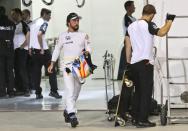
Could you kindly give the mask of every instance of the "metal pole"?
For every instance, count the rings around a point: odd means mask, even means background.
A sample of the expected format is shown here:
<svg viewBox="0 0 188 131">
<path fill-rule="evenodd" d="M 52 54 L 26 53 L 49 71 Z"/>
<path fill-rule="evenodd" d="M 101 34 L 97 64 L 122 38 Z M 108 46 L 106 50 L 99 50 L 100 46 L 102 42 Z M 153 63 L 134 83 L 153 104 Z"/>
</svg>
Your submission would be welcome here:
<svg viewBox="0 0 188 131">
<path fill-rule="evenodd" d="M 188 37 L 188 36 L 168 36 L 169 39 L 184 39 L 182 38 L 187 39 Z"/>
<path fill-rule="evenodd" d="M 169 83 L 170 85 L 169 80 L 169 60 L 168 47 L 168 33 L 166 36 L 166 66 L 167 70 L 166 68 L 167 72 L 167 90 L 168 100 L 167 98 L 168 102 L 167 101 L 168 109 L 168 113 L 167 117 L 169 118 L 168 121 L 170 123 L 171 123 L 170 116 L 171 118 L 170 104 L 170 88 Z"/>
<path fill-rule="evenodd" d="M 168 57 L 169 59 L 168 52 L 168 33 L 166 36 L 166 65 L 167 75 L 167 79 L 169 79 L 169 66 Z"/>
<path fill-rule="evenodd" d="M 188 18 L 188 16 L 176 16 L 176 18 Z"/>
<path fill-rule="evenodd" d="M 108 110 L 108 90 L 107 92 L 108 88 L 107 85 L 108 87 L 107 83 L 108 85 L 107 81 L 107 77 L 106 64 L 106 58 L 104 61 L 104 72 L 105 82 L 105 86 L 106 100 L 106 105 Z"/>
<path fill-rule="evenodd" d="M 115 96 L 115 92 L 114 79 L 114 62 L 113 55 L 111 53 L 111 57 L 112 67 L 112 80 L 113 92 L 113 96 Z"/>
<path fill-rule="evenodd" d="M 146 4 L 149 4 L 149 0 L 146 0 Z"/>
</svg>

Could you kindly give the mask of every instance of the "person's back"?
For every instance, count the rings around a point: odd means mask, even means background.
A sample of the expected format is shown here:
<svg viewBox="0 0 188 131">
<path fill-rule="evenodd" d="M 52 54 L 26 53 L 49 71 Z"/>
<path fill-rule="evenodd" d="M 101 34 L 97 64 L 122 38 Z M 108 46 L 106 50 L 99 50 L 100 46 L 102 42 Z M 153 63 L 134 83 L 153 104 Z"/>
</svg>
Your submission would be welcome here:
<svg viewBox="0 0 188 131">
<path fill-rule="evenodd" d="M 135 127 L 141 128 L 148 127 L 152 127 L 156 126 L 156 123 L 150 122 L 148 118 L 149 118 L 151 100 L 152 96 L 153 88 L 153 76 L 154 68 L 153 63 L 154 65 L 153 52 L 152 54 L 153 48 L 153 42 L 154 44 L 153 37 L 154 35 L 159 36 L 161 37 L 166 35 L 168 32 L 170 28 L 175 17 L 175 15 L 167 15 L 166 21 L 165 25 L 160 28 L 157 27 L 155 23 L 151 22 L 154 17 L 156 13 L 156 10 L 154 6 L 150 4 L 144 6 L 141 19 L 131 24 L 128 28 L 128 30 L 126 42 L 127 59 L 129 62 L 131 58 L 131 65 L 128 66 L 131 71 L 133 77 L 133 81 L 135 86 L 135 98 L 133 103 L 132 110 L 133 124 L 137 126 Z M 131 55 L 132 52 L 132 57 Z"/>
<path fill-rule="evenodd" d="M 36 90 L 35 95 L 36 93 L 36 99 L 43 99 L 42 90 L 41 86 L 40 88 L 41 78 L 41 70 L 43 66 L 46 68 L 47 68 L 50 63 L 51 57 L 51 53 L 48 47 L 47 43 L 45 39 L 45 34 L 47 30 L 48 25 L 48 21 L 51 19 L 51 10 L 44 8 L 41 10 L 40 18 L 32 22 L 30 26 L 31 30 L 30 44 L 30 48 L 34 48 L 32 49 L 33 67 L 33 86 L 34 86 Z M 51 87 L 49 95 L 57 99 L 61 99 L 62 97 L 58 92 L 58 87 L 56 73 L 55 67 L 53 70 L 53 73 L 48 74 L 49 78 L 50 87 Z"/>
<path fill-rule="evenodd" d="M 148 29 L 149 27 L 148 22 L 144 20 L 138 20 L 134 22 L 129 26 L 128 30 L 130 37 L 131 43 L 132 41 L 132 55 L 131 64 L 133 64 L 144 59 L 147 59 L 153 62 L 153 53 L 151 52 L 153 47 L 153 35 L 151 34 L 150 33 Z"/>
<path fill-rule="evenodd" d="M 11 39 L 12 40 L 14 36 L 14 34 L 15 26 L 13 22 L 9 20 L 7 16 L 4 15 L 0 16 L 1 21 L 0 19 L 0 40 L 6 40 Z"/>
<path fill-rule="evenodd" d="M 14 89 L 13 91 L 14 85 L 14 76 L 13 72 L 14 52 L 13 38 L 14 36 L 15 26 L 13 22 L 11 22 L 5 14 L 6 10 L 5 9 L 3 6 L 0 6 L 0 97 L 4 97 L 7 93 L 9 96 L 9 97 L 13 97 L 14 95 Z M 6 88 L 7 86 L 7 90 Z"/>
<path fill-rule="evenodd" d="M 39 18 L 30 23 L 30 34 L 31 32 L 30 39 L 30 49 L 31 47 L 37 49 L 41 49 L 40 45 L 38 41 L 38 37 L 37 36 L 39 31 L 41 27 L 44 23 L 47 25 L 47 22 L 42 19 L 44 18 Z M 45 38 L 45 34 L 43 34 L 43 42 L 42 40 L 44 48 L 44 49 L 48 49 L 48 48 Z"/>
</svg>

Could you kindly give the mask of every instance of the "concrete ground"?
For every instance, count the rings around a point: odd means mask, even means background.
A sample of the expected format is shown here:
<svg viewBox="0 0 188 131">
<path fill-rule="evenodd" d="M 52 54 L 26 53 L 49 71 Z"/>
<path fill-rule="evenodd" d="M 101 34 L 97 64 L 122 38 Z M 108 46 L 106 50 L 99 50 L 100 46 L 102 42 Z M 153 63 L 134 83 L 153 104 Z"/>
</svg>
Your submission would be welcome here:
<svg viewBox="0 0 188 131">
<path fill-rule="evenodd" d="M 131 131 L 135 130 L 154 131 L 188 131 L 188 124 L 173 124 L 165 126 L 161 126 L 159 116 L 155 116 L 151 117 L 151 120 L 157 123 L 157 127 L 140 129 L 136 128 L 130 124 L 128 124 L 124 127 L 114 127 L 114 122 L 109 122 L 107 119 L 108 115 L 104 113 L 106 113 L 106 108 L 105 91 L 104 80 L 89 80 L 83 87 L 78 101 L 77 106 L 79 110 L 77 115 L 80 123 L 76 129 L 72 129 L 70 125 L 65 123 L 63 116 L 64 102 L 64 98 L 61 100 L 57 100 L 48 96 L 49 92 L 49 85 L 47 80 L 43 80 L 41 86 L 43 87 L 43 91 L 44 99 L 42 100 L 36 100 L 34 94 L 27 98 L 23 97 L 18 97 L 7 99 L 9 98 L 0 98 L 0 131 L 70 131 L 74 130 L 81 131 L 95 131 L 99 130 L 104 131 L 111 131 L 118 130 L 116 131 L 124 130 Z M 58 79 L 58 82 L 60 94 L 64 95 L 62 79 Z M 188 110 L 180 110 L 182 111 L 177 110 L 174 114 L 188 116 Z M 108 92 L 110 98 L 113 93 L 110 86 Z M 117 94 L 119 89 L 118 84 L 119 83 L 115 83 L 116 93 Z"/>
<path fill-rule="evenodd" d="M 105 131 L 112 131 L 116 130 L 119 131 L 123 130 L 132 131 L 136 130 L 153 131 L 187 131 L 188 129 L 188 124 L 173 124 L 165 126 L 161 126 L 159 123 L 159 118 L 157 117 L 153 117 L 152 120 L 156 122 L 157 122 L 157 126 L 152 128 L 147 128 L 139 129 L 134 127 L 129 124 L 124 127 L 114 127 L 114 122 L 111 122 L 107 121 L 104 111 L 81 111 L 78 113 L 78 117 L 80 121 L 80 123 L 78 127 L 74 129 L 71 128 L 69 124 L 65 124 L 62 113 L 61 111 L 56 111 L 54 112 L 49 111 L 45 112 L 1 112 L 0 115 L 0 131 L 70 131 L 74 130 L 81 131 L 98 131 L 96 130 Z"/>
</svg>

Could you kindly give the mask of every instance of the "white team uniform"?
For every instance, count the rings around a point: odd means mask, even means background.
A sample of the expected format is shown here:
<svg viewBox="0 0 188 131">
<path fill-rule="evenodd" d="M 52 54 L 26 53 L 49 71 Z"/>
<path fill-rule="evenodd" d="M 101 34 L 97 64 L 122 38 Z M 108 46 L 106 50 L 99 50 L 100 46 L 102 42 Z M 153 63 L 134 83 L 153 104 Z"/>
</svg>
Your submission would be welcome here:
<svg viewBox="0 0 188 131">
<path fill-rule="evenodd" d="M 131 61 L 131 64 L 134 64 L 145 59 L 149 60 L 150 64 L 154 64 L 153 51 L 153 40 L 154 36 L 147 30 L 149 29 L 148 24 L 145 20 L 138 20 L 134 22 L 128 27 L 128 32 L 130 36 L 131 44 L 131 45 L 133 49 Z M 143 35 L 140 35 L 141 34 Z"/>
<path fill-rule="evenodd" d="M 23 30 L 23 26 L 21 22 L 18 22 L 20 23 L 16 25 L 16 28 L 14 38 L 14 49 L 20 48 L 22 44 L 23 44 L 26 39 L 26 38 L 22 30 Z M 25 46 L 24 49 L 27 50 L 28 50 L 28 46 Z"/>
<path fill-rule="evenodd" d="M 76 58 L 82 54 L 82 50 L 85 49 L 85 50 L 90 52 L 91 53 L 90 43 L 87 35 L 86 34 L 86 33 L 81 32 L 77 31 L 79 32 L 65 32 L 61 34 L 60 33 L 59 39 L 52 56 L 52 61 L 56 61 L 58 57 L 60 54 L 61 49 L 63 49 L 63 63 L 61 68 L 63 69 L 63 74 L 65 90 L 65 103 L 67 112 L 70 113 L 77 112 L 75 105 L 77 99 L 79 95 L 81 87 L 81 84 L 78 78 L 74 77 L 72 73 L 67 73 L 65 69 L 65 68 L 69 68 L 72 72 L 72 64 L 75 59 Z"/>
<path fill-rule="evenodd" d="M 48 22 L 43 19 L 43 18 L 39 18 L 30 23 L 30 48 L 41 49 L 40 45 L 38 41 L 38 37 L 37 36 L 39 32 L 40 31 L 44 32 L 42 37 L 43 39 L 42 38 L 43 49 L 46 50 L 48 49 L 48 47 L 47 43 L 45 39 L 45 35 L 44 35 L 46 31 L 48 23 Z M 44 25 L 46 26 L 43 26 Z"/>
</svg>

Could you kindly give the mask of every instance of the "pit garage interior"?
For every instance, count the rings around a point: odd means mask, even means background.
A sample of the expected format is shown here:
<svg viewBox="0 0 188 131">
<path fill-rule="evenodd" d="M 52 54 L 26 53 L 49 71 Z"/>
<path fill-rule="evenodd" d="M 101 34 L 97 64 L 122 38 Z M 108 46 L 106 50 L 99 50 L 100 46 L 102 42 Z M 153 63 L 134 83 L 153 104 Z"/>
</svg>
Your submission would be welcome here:
<svg viewBox="0 0 188 131">
<path fill-rule="evenodd" d="M 25 3 L 32 1 L 31 5 L 27 6 L 23 4 L 23 0 L 0 0 L 0 6 L 5 6 L 7 15 L 10 16 L 10 12 L 12 8 L 30 9 L 31 13 L 31 19 L 34 20 L 39 17 L 41 8 L 47 8 L 52 10 L 52 16 L 50 21 L 48 30 L 46 35 L 46 39 L 52 52 L 56 43 L 56 39 L 62 31 L 67 30 L 66 23 L 66 17 L 69 12 L 76 12 L 83 17 L 80 23 L 80 29 L 88 33 L 91 41 L 93 51 L 92 56 L 93 62 L 98 66 L 93 75 L 86 79 L 86 83 L 82 87 L 80 95 L 77 103 L 78 113 L 79 125 L 75 130 L 81 131 L 92 130 L 90 131 L 100 130 L 105 131 L 118 130 L 143 130 L 136 128 L 129 123 L 125 124 L 125 126 L 114 127 L 114 121 L 109 121 L 108 119 L 106 94 L 109 99 L 118 94 L 121 89 L 122 81 L 119 73 L 122 70 L 120 65 L 122 60 L 124 57 L 122 51 L 123 49 L 124 33 L 122 24 L 124 15 L 125 15 L 124 4 L 127 0 L 25 0 Z M 157 126 L 153 128 L 144 128 L 144 130 L 157 131 L 157 130 L 166 131 L 183 131 L 188 130 L 188 100 L 188 96 L 182 99 L 182 94 L 188 92 L 188 80 L 187 76 L 188 68 L 188 55 L 187 51 L 188 47 L 188 31 L 186 28 L 188 21 L 188 17 L 187 0 L 134 0 L 136 9 L 133 16 L 139 19 L 140 18 L 143 6 L 148 3 L 152 4 L 157 8 L 157 13 L 153 21 L 160 27 L 163 25 L 166 17 L 166 13 L 176 14 L 177 16 L 170 31 L 167 36 L 162 38 L 156 37 L 154 39 L 155 48 L 154 49 L 155 58 L 154 75 L 154 89 L 153 96 L 161 107 L 161 111 L 164 113 L 166 122 L 165 126 L 161 124 L 161 113 L 150 117 L 151 120 L 157 123 Z M 61 70 L 57 75 L 59 92 L 63 98 L 61 99 L 55 99 L 49 96 L 50 85 L 43 69 L 41 86 L 43 89 L 43 94 L 44 98 L 41 100 L 35 100 L 35 93 L 33 92 L 30 97 L 17 96 L 13 98 L 3 97 L 5 98 L 0 98 L 0 130 L 5 131 L 29 131 L 33 130 L 38 131 L 56 131 L 63 130 L 65 131 L 72 130 L 69 124 L 64 123 L 63 111 L 65 106 L 64 103 L 64 92 L 62 76 L 63 77 Z M 52 2 L 49 6 L 43 1 Z M 59 61 L 61 64 L 61 55 Z"/>
</svg>

